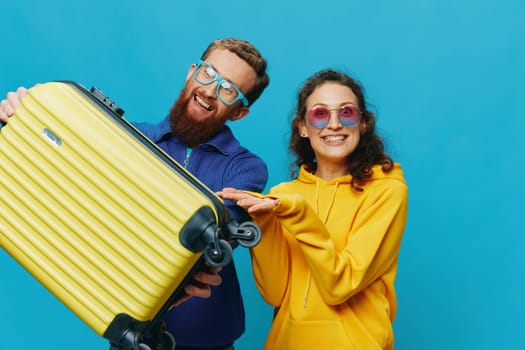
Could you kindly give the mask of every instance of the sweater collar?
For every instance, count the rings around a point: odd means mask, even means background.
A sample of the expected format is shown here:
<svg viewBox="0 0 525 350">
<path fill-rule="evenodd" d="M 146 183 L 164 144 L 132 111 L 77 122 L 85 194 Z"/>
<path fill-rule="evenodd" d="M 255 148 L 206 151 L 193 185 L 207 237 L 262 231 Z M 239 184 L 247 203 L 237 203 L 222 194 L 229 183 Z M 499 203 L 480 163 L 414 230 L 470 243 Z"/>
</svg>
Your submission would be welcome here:
<svg viewBox="0 0 525 350">
<path fill-rule="evenodd" d="M 206 148 L 211 147 L 226 155 L 236 152 L 240 147 L 238 140 L 234 136 L 230 128 L 226 124 L 222 129 L 211 138 L 196 147 L 202 148 Z M 160 142 L 163 138 L 172 137 L 176 139 L 178 143 L 183 144 L 185 143 L 177 137 L 173 132 L 171 128 L 171 124 L 168 116 L 159 123 L 158 128 L 158 133 L 155 137 L 154 142 Z"/>
</svg>

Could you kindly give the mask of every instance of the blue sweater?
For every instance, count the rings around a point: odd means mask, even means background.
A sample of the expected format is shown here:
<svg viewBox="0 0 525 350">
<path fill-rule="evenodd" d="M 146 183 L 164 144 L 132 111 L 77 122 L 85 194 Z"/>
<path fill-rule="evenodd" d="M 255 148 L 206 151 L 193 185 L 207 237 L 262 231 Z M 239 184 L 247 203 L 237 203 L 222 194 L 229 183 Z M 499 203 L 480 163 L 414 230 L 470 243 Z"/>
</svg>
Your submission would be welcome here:
<svg viewBox="0 0 525 350">
<path fill-rule="evenodd" d="M 169 119 L 165 118 L 157 125 L 145 123 L 135 123 L 135 126 L 213 191 L 218 191 L 226 187 L 231 187 L 252 191 L 261 192 L 265 187 L 268 176 L 267 167 L 261 159 L 240 145 L 238 141 L 227 126 L 207 142 L 189 150 L 185 143 L 176 137 L 171 130 Z M 220 273 L 223 281 L 219 287 L 212 287 L 212 296 L 208 299 L 194 297 L 174 308 L 166 314 L 164 319 L 168 329 L 175 337 L 177 344 L 183 346 L 206 347 L 220 346 L 232 343 L 242 335 L 245 330 L 245 313 L 235 266 L 233 261 L 223 268 Z M 242 209 L 231 202 L 227 201 L 226 205 L 231 215 L 240 222 L 250 218 Z"/>
</svg>

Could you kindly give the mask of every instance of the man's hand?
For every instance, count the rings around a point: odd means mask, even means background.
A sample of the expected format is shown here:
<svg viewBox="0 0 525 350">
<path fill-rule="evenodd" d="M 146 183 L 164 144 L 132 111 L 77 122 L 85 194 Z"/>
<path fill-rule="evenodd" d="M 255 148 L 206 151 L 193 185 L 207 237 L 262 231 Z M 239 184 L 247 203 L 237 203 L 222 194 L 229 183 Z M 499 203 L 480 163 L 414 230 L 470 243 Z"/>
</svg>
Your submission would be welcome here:
<svg viewBox="0 0 525 350">
<path fill-rule="evenodd" d="M 14 114 L 14 110 L 21 104 L 21 100 L 27 95 L 27 89 L 23 87 L 19 87 L 15 92 L 9 92 L 6 98 L 0 102 L 0 122 L 4 123 L 8 123 L 8 118 Z"/>
<path fill-rule="evenodd" d="M 193 297 L 209 298 L 211 295 L 211 286 L 219 286 L 222 282 L 222 278 L 218 273 L 223 268 L 219 267 L 213 267 L 206 265 L 206 269 L 195 272 L 193 276 L 193 281 L 184 287 L 185 295 L 174 303 L 173 306 L 178 306 L 183 302 Z"/>
</svg>

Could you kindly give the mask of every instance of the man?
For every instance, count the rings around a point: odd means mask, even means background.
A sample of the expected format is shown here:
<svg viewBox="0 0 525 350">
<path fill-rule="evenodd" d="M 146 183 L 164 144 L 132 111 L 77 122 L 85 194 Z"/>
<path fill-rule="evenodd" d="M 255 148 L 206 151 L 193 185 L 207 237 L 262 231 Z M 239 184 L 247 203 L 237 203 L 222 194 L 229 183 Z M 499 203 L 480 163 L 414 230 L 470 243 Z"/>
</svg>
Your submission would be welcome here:
<svg viewBox="0 0 525 350">
<path fill-rule="evenodd" d="M 266 72 L 267 63 L 256 48 L 248 42 L 240 39 L 229 38 L 211 42 L 199 60 L 191 66 L 186 77 L 185 85 L 166 118 L 157 125 L 142 123 L 135 124 L 141 131 L 205 184 L 213 191 L 221 191 L 225 186 L 259 192 L 264 189 L 268 175 L 266 166 L 262 160 L 240 145 L 225 122 L 239 120 L 248 115 L 249 107 L 257 100 L 269 83 L 269 78 Z M 212 269 L 195 273 L 195 279 L 198 283 L 188 285 L 185 290 L 188 296 L 200 296 L 178 303 L 164 318 L 168 331 L 174 335 L 177 343 L 176 350 L 195 349 L 233 349 L 233 344 L 245 330 L 245 314 L 236 270 L 233 261 L 219 271 Z M 10 92 L 5 100 L 0 103 L 0 122 L 6 123 L 28 90 L 20 87 L 16 92 Z M 249 218 L 247 214 L 231 202 L 226 202 L 230 213 L 239 223 Z"/>
</svg>

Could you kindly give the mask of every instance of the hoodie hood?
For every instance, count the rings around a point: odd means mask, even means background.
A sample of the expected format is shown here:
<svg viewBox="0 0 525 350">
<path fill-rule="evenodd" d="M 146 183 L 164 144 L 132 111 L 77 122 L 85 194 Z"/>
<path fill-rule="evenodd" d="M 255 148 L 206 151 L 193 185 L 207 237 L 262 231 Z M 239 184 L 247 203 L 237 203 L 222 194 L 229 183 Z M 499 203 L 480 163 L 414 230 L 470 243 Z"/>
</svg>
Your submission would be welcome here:
<svg viewBox="0 0 525 350">
<path fill-rule="evenodd" d="M 314 184 L 315 183 L 321 183 L 327 185 L 332 185 L 337 184 L 339 185 L 346 184 L 350 185 L 352 179 L 352 175 L 348 174 L 331 180 L 330 181 L 326 181 L 307 171 L 306 166 L 302 164 L 297 180 L 304 183 Z M 372 167 L 372 171 L 373 175 L 367 182 L 375 181 L 380 180 L 397 180 L 405 184 L 404 175 L 399 163 L 394 163 L 391 171 L 387 173 L 383 171 L 381 165 L 376 165 Z"/>
</svg>

